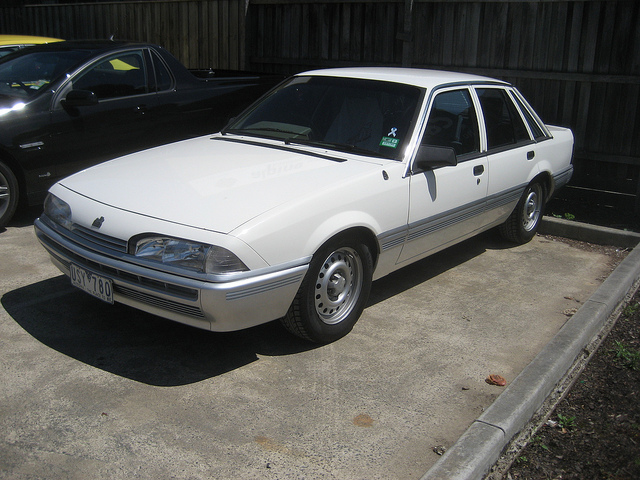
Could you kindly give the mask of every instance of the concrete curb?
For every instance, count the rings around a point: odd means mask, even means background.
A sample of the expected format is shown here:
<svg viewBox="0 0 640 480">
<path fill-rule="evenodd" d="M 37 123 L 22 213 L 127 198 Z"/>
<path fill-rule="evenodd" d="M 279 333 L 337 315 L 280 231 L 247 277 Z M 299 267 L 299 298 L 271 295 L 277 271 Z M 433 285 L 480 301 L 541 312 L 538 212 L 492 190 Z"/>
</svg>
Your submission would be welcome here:
<svg viewBox="0 0 640 480">
<path fill-rule="evenodd" d="M 544 217 L 539 228 L 539 233 L 574 239 L 602 245 L 612 245 L 627 248 L 634 248 L 640 241 L 640 233 L 631 232 L 605 227 L 597 226 L 551 217 Z"/>
<path fill-rule="evenodd" d="M 458 440 L 420 480 L 478 480 L 483 478 L 499 458 L 503 450 L 515 435 L 523 429 L 572 366 L 589 342 L 600 332 L 610 316 L 640 278 L 640 246 L 629 254 L 579 310 L 521 373 L 512 382 L 494 402 L 465 432 Z M 639 234 L 544 217 L 540 232 L 589 242 L 627 247 L 634 247 L 640 240 Z"/>
</svg>

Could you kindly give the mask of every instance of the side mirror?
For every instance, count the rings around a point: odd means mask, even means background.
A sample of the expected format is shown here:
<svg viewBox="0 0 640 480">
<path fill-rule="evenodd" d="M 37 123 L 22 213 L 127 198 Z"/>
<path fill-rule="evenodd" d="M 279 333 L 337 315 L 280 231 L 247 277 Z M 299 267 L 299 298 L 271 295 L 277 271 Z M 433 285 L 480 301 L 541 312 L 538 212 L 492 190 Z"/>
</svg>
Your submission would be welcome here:
<svg viewBox="0 0 640 480">
<path fill-rule="evenodd" d="M 420 145 L 413 167 L 412 172 L 417 173 L 439 167 L 456 166 L 457 164 L 457 157 L 454 149 L 450 147 L 446 147 L 425 145 Z"/>
<path fill-rule="evenodd" d="M 84 90 L 71 90 L 66 97 L 62 102 L 63 106 L 68 107 L 76 107 L 98 105 L 98 99 L 95 93 L 90 91 Z"/>
</svg>

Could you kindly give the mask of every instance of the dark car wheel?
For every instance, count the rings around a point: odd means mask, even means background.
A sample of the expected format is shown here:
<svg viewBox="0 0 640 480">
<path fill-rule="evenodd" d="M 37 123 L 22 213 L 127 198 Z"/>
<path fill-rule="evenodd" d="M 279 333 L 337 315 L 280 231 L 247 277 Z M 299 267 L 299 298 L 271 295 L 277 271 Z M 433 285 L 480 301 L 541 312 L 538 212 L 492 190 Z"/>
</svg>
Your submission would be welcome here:
<svg viewBox="0 0 640 480">
<path fill-rule="evenodd" d="M 18 201 L 18 183 L 13 173 L 4 163 L 0 162 L 0 228 L 5 226 L 7 222 L 11 219 L 17 207 Z"/>
<path fill-rule="evenodd" d="M 545 200 L 545 190 L 542 184 L 538 182 L 532 182 L 525 190 L 516 207 L 507 220 L 500 227 L 500 233 L 506 239 L 521 244 L 529 242 L 535 235 L 542 218 Z"/>
<path fill-rule="evenodd" d="M 284 326 L 295 335 L 317 343 L 327 343 L 337 340 L 350 332 L 363 311 L 371 288 L 373 264 L 372 256 L 368 247 L 362 242 L 344 237 L 339 237 L 330 242 L 318 251 L 313 258 L 306 276 L 286 316 L 281 320 Z"/>
</svg>

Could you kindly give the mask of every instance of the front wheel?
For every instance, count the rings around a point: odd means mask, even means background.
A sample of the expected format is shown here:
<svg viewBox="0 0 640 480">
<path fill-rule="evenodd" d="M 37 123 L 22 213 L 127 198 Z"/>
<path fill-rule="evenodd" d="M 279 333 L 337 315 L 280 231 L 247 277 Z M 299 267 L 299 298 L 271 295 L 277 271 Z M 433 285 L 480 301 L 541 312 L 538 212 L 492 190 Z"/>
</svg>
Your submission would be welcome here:
<svg viewBox="0 0 640 480">
<path fill-rule="evenodd" d="M 363 311 L 371 288 L 373 264 L 372 256 L 368 247 L 362 242 L 346 238 L 336 238 L 318 251 L 313 258 L 306 276 L 287 314 L 281 321 L 290 332 L 298 336 L 317 343 L 327 343 L 337 340 L 350 332 Z"/>
<path fill-rule="evenodd" d="M 509 217 L 500 227 L 500 233 L 506 239 L 521 244 L 529 242 L 535 235 L 542 218 L 545 200 L 545 190 L 542 184 L 538 182 L 534 182 L 527 186 L 516 207 Z"/>
<path fill-rule="evenodd" d="M 4 163 L 0 162 L 0 228 L 4 227 L 14 214 L 18 203 L 18 183 L 14 174 Z"/>
</svg>

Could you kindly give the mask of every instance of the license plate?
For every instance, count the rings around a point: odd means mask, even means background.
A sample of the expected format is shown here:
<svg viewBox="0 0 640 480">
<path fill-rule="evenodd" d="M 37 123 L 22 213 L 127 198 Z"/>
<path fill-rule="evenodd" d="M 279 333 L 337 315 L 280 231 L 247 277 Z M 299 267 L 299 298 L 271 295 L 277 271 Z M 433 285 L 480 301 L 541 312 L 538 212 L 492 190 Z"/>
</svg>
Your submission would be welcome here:
<svg viewBox="0 0 640 480">
<path fill-rule="evenodd" d="M 85 269 L 74 264 L 70 264 L 70 276 L 72 285 L 77 287 L 95 297 L 112 304 L 114 303 L 113 296 L 112 280 Z"/>
</svg>

